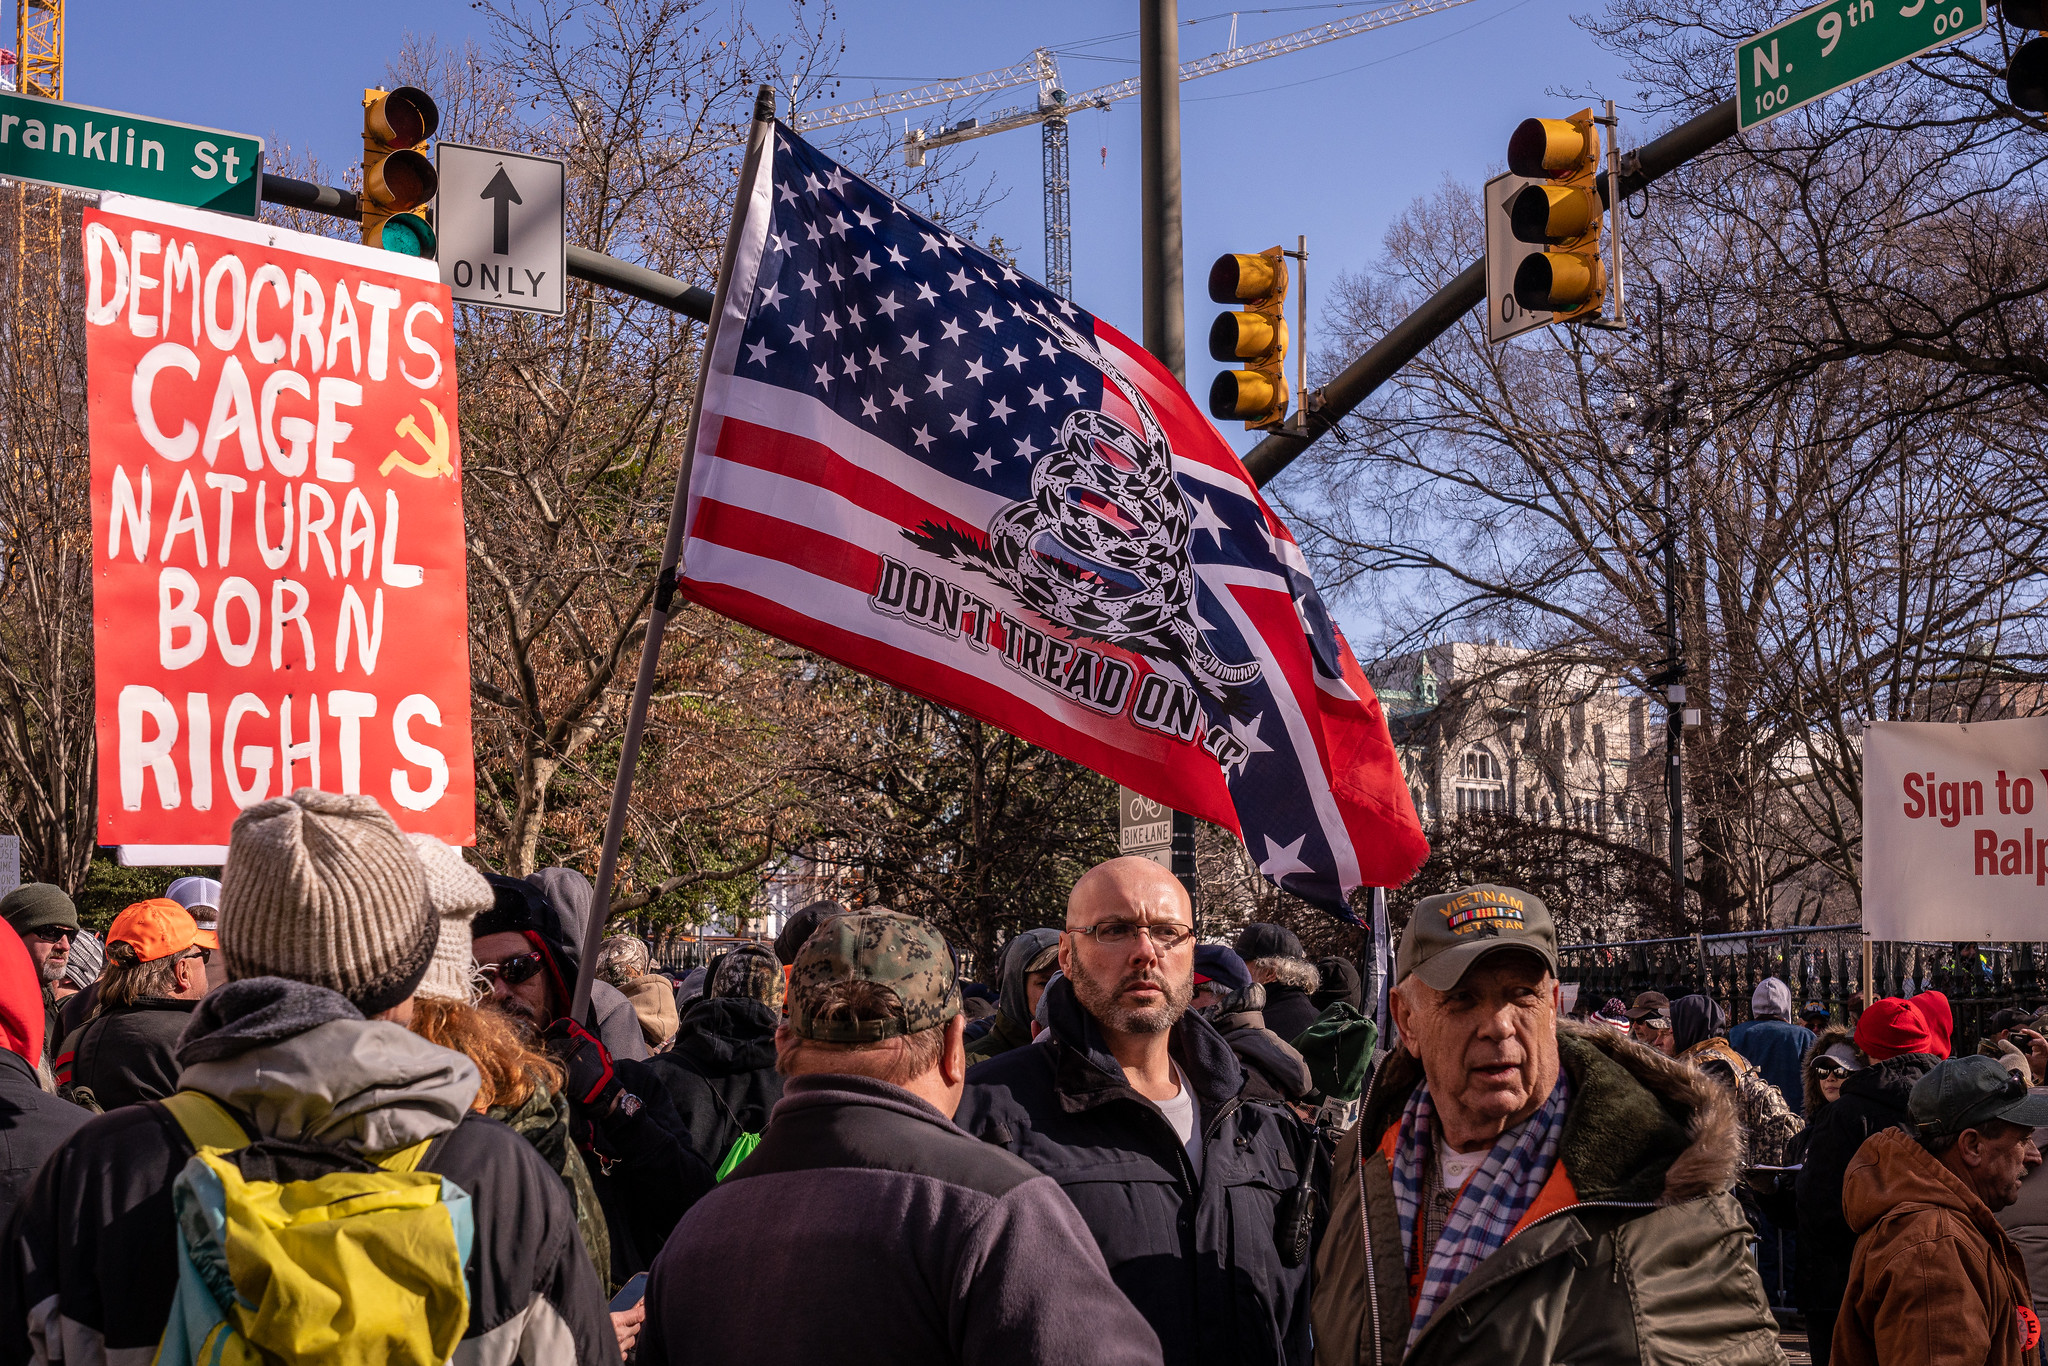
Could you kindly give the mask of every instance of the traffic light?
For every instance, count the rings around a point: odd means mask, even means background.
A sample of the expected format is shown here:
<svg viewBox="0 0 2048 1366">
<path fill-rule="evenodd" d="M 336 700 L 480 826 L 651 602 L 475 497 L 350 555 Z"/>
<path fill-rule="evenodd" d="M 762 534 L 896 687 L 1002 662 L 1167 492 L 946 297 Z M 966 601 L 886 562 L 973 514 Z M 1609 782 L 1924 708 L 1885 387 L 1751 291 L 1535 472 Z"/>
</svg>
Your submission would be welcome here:
<svg viewBox="0 0 2048 1366">
<path fill-rule="evenodd" d="M 363 188 L 361 198 L 361 235 L 364 243 L 406 255 L 428 258 L 435 256 L 436 240 L 423 208 L 435 197 L 438 177 L 433 162 L 420 150 L 438 128 L 438 109 L 431 97 L 415 87 L 402 86 L 394 90 L 365 89 L 363 99 Z"/>
<path fill-rule="evenodd" d="M 2037 32 L 2036 36 L 2018 47 L 2010 56 L 2006 77 L 2009 101 L 2017 108 L 2034 112 L 2048 111 L 2048 37 Z M 2013 26 L 2025 30 L 2048 30 L 2048 5 L 2041 0 L 2002 0 L 2001 7 L 2006 21 Z"/>
<path fill-rule="evenodd" d="M 1524 259 L 1515 272 L 1514 299 L 1523 309 L 1553 312 L 1556 322 L 1598 318 L 1605 300 L 1606 273 L 1602 257 L 1603 208 L 1597 184 L 1599 149 L 1593 111 L 1589 108 L 1564 119 L 1527 119 L 1512 133 L 1507 154 L 1512 174 L 1549 182 L 1525 187 L 1510 204 L 1511 231 L 1518 241 L 1543 244 L 1550 249 Z"/>
<path fill-rule="evenodd" d="M 1218 315 L 1211 327 L 1209 343 L 1211 358 L 1244 366 L 1218 375 L 1211 388 L 1209 406 L 1214 418 L 1243 420 L 1247 429 L 1279 427 L 1286 415 L 1291 393 L 1283 372 L 1290 337 L 1282 309 L 1289 279 L 1282 248 L 1277 246 L 1257 255 L 1227 254 L 1214 261 L 1209 278 L 1209 295 L 1214 302 L 1239 305 L 1239 309 Z"/>
</svg>

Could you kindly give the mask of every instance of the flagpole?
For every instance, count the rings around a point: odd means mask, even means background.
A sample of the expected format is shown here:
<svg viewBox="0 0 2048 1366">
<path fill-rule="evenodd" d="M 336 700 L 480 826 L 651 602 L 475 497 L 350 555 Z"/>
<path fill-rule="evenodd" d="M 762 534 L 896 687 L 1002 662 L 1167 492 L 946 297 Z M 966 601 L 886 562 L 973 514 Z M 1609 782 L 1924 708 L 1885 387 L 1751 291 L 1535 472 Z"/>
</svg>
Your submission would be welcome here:
<svg viewBox="0 0 2048 1366">
<path fill-rule="evenodd" d="M 765 83 L 758 89 L 747 153 L 738 178 L 734 212 L 726 240 L 715 295 L 701 351 L 697 388 L 687 427 L 656 588 L 626 726 L 597 873 L 593 911 L 585 927 L 569 1016 L 581 1022 L 588 1011 L 596 957 L 608 922 L 612 887 L 632 790 L 634 772 L 681 560 L 689 485 L 706 381 L 747 204 L 745 199 L 762 156 L 769 150 L 776 110 L 775 91 Z"/>
</svg>

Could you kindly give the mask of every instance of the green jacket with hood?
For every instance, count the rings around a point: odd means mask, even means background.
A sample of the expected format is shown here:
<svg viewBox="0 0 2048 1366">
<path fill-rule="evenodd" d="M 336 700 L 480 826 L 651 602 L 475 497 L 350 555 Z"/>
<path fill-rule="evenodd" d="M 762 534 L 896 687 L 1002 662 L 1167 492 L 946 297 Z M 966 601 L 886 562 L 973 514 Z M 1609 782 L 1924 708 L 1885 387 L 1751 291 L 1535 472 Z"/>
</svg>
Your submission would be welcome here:
<svg viewBox="0 0 2048 1366">
<path fill-rule="evenodd" d="M 1532 1366 L 1536 1363 L 1782 1363 L 1775 1326 L 1747 1246 L 1750 1229 L 1731 1191 L 1741 1144 L 1732 1107 L 1723 1090 L 1689 1067 L 1633 1043 L 1615 1031 L 1559 1027 L 1560 1063 L 1573 1088 L 1558 1157 L 1578 1201 L 1528 1223 L 1455 1287 L 1409 1352 L 1409 1282 L 1390 1172 L 1379 1146 L 1422 1076 L 1421 1064 L 1402 1048 L 1387 1056 L 1367 1086 L 1360 1120 L 1336 1149 L 1330 1223 L 1316 1257 L 1313 1314 L 1317 1366 Z"/>
</svg>

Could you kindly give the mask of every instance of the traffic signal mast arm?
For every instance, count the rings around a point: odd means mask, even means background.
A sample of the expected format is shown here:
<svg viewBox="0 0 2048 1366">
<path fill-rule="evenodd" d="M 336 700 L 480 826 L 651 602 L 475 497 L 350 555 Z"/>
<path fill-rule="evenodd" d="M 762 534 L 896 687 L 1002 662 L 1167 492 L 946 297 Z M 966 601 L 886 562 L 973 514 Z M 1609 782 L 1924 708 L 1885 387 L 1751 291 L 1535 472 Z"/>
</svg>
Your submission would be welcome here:
<svg viewBox="0 0 2048 1366">
<path fill-rule="evenodd" d="M 711 291 L 637 265 L 573 244 L 568 247 L 568 275 L 634 297 L 705 323 L 709 320 L 713 299 Z M 262 201 L 357 222 L 361 217 L 360 197 L 352 191 L 265 172 L 262 178 Z"/>
<path fill-rule="evenodd" d="M 1485 263 L 1483 258 L 1473 262 L 1394 327 L 1330 383 L 1304 398 L 1301 429 L 1272 432 L 1245 456 L 1245 467 L 1259 485 L 1267 484 L 1302 452 L 1485 298 Z M 1625 198 L 1737 133 L 1737 101 L 1730 98 L 1640 148 L 1622 154 L 1619 192 Z M 1604 205 L 1609 198 L 1611 178 L 1601 175 L 1597 185 Z"/>
</svg>

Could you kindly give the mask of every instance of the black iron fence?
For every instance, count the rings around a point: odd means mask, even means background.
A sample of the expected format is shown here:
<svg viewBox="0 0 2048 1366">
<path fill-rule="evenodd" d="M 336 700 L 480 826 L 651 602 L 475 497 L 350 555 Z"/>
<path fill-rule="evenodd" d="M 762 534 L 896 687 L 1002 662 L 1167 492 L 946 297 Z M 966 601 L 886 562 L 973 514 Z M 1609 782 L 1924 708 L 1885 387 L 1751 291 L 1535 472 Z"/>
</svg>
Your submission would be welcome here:
<svg viewBox="0 0 2048 1366">
<path fill-rule="evenodd" d="M 1629 1000 L 1642 991 L 1657 990 L 1674 999 L 1687 994 L 1707 994 L 1729 1010 L 1731 1022 L 1749 1018 L 1753 990 L 1765 977 L 1777 977 L 1790 985 L 1796 1009 L 1812 1000 L 1823 1004 L 1837 1022 L 1850 1023 L 1861 1003 L 1864 947 L 1859 925 L 1847 925 L 1576 945 L 1561 949 L 1561 979 L 1580 984 L 1580 999 L 1597 1007 L 1610 996 Z M 2039 1007 L 2048 997 L 2042 943 L 1998 943 L 1873 942 L 1870 946 L 1873 997 L 1905 996 L 1936 989 L 1948 996 L 1955 1014 L 1955 1051 L 1968 1053 L 1988 1030 L 1989 1016 L 2005 1006 Z"/>
</svg>

